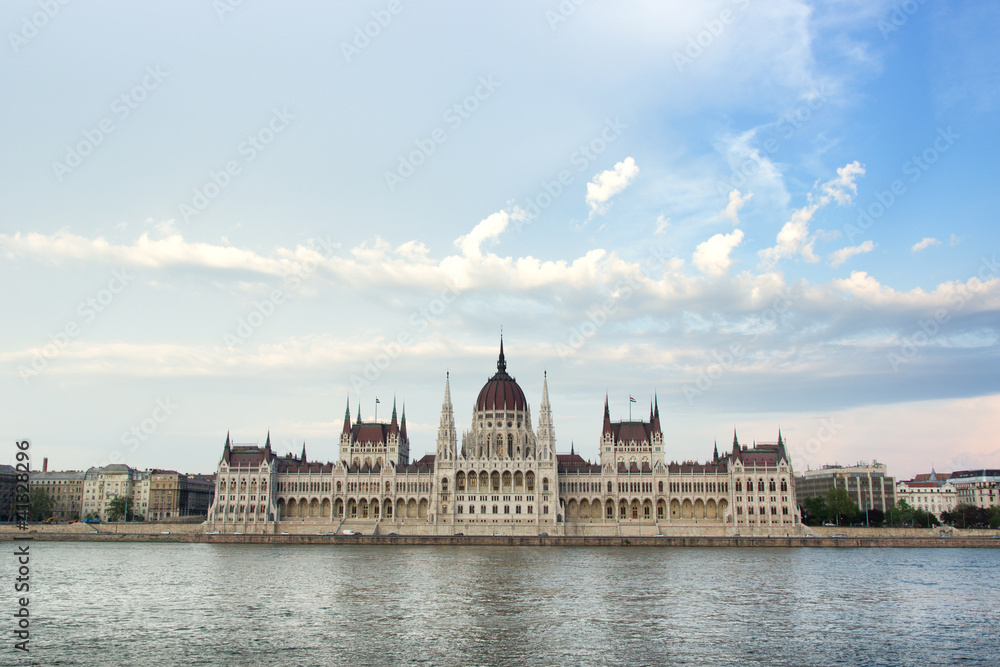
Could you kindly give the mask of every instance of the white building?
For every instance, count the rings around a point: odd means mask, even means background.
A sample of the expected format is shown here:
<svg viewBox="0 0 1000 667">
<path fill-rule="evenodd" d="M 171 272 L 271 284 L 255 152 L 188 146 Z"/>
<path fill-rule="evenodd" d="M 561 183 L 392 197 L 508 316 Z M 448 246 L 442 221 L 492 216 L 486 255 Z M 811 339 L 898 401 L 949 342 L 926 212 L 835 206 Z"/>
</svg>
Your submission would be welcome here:
<svg viewBox="0 0 1000 667">
<path fill-rule="evenodd" d="M 1000 469 L 981 469 L 954 472 L 948 480 L 956 487 L 958 504 L 967 504 L 982 508 L 987 508 L 1000 504 Z"/>
<path fill-rule="evenodd" d="M 345 413 L 336 463 L 308 462 L 305 454 L 279 456 L 271 450 L 270 433 L 264 447 L 233 444 L 228 434 L 216 478 L 216 496 L 208 516 L 209 531 L 263 533 L 309 524 L 320 530 L 351 530 L 450 535 L 454 533 L 524 535 L 655 534 L 669 525 L 767 526 L 791 529 L 799 524 L 792 467 L 780 432 L 776 443 L 740 445 L 734 432 L 733 451 L 720 457 L 717 448 L 710 463 L 668 463 L 657 401 L 652 402 L 648 420 L 611 421 L 606 397 L 598 463 L 589 463 L 573 451 L 558 455 L 547 378 L 543 376 L 537 428 L 533 428 L 530 406 L 519 384 L 509 375 L 501 341 L 496 373 L 483 385 L 474 404 L 471 423 L 459 445 L 447 374 L 435 452 L 411 464 L 405 413 L 398 419 L 394 404 L 390 422 L 351 421 L 349 405 Z"/>
<path fill-rule="evenodd" d="M 940 474 L 933 472 L 929 475 L 919 475 L 913 480 L 898 482 L 896 486 L 897 501 L 905 501 L 911 507 L 929 512 L 940 518 L 942 512 L 954 510 L 958 503 L 958 493 L 956 487 L 950 483 L 948 473 Z"/>
<path fill-rule="evenodd" d="M 128 496 L 129 506 L 134 513 L 145 517 L 148 513 L 150 485 L 150 471 L 140 471 L 123 464 L 111 464 L 105 467 L 88 469 L 84 475 L 82 517 L 95 515 L 103 521 L 107 521 L 107 512 L 113 499 L 119 496 Z"/>
</svg>

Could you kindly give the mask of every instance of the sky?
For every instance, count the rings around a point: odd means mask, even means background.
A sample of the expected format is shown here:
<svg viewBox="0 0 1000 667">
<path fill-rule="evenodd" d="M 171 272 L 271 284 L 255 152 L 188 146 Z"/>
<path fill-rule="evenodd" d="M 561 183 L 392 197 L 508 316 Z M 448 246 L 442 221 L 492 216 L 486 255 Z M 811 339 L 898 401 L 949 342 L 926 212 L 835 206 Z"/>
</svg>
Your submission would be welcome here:
<svg viewBox="0 0 1000 667">
<path fill-rule="evenodd" d="M 0 343 L 0 462 L 13 463 L 18 440 L 29 439 L 33 468 L 78 469 L 115 462 L 193 472 L 215 471 L 225 438 L 299 453 L 304 442 L 310 460 L 334 460 L 346 405 L 369 421 L 405 408 L 413 458 L 433 453 L 447 373 L 459 432 L 469 427 L 476 394 L 495 371 L 501 328 L 508 368 L 526 394 L 535 422 L 546 376 L 559 450 L 597 460 L 605 396 L 614 420 L 647 417 L 651 400 L 658 402 L 669 461 L 704 460 L 733 442 L 774 442 L 780 428 L 797 470 L 878 460 L 901 480 L 920 472 L 1000 466 L 1000 274 L 996 187 L 1000 149 L 1000 6 L 993 2 L 802 1 L 410 3 L 236 2 L 67 3 L 39 0 L 2 3 L 0 62 L 0 302 L 5 318 Z"/>
</svg>

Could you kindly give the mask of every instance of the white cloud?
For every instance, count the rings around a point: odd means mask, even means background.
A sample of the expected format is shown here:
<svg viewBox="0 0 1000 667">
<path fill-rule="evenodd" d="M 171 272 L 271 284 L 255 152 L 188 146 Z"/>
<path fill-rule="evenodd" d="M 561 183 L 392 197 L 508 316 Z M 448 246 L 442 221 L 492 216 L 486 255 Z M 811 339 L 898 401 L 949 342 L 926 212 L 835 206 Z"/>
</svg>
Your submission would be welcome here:
<svg viewBox="0 0 1000 667">
<path fill-rule="evenodd" d="M 865 174 L 865 169 L 857 160 L 849 164 L 837 169 L 837 177 L 823 184 L 820 188 L 822 194 L 819 201 L 822 206 L 832 201 L 842 205 L 850 203 L 857 192 L 856 179 Z"/>
<path fill-rule="evenodd" d="M 915 253 L 920 252 L 929 247 L 933 245 L 940 245 L 941 242 L 935 238 L 931 237 L 925 237 L 920 241 L 912 246 L 911 251 Z"/>
<path fill-rule="evenodd" d="M 613 169 L 604 171 L 594 177 L 592 181 L 587 184 L 586 202 L 590 209 L 592 216 L 597 213 L 603 213 L 607 208 L 606 204 L 612 197 L 620 193 L 632 182 L 639 172 L 639 168 L 632 157 L 626 157 L 623 161 L 616 163 Z"/>
<path fill-rule="evenodd" d="M 729 202 L 724 212 L 725 215 L 733 222 L 734 226 L 739 224 L 738 213 L 743 207 L 752 197 L 752 193 L 743 196 L 738 189 L 733 189 L 729 194 Z"/>
<path fill-rule="evenodd" d="M 837 169 L 837 177 L 818 186 L 819 196 L 809 195 L 809 204 L 794 211 L 790 219 L 778 233 L 776 246 L 762 250 L 758 253 L 763 267 L 772 267 L 779 259 L 800 256 L 806 261 L 813 263 L 820 261 L 813 247 L 818 236 L 810 234 L 809 224 L 817 210 L 833 202 L 841 205 L 850 203 L 857 191 L 855 180 L 865 173 L 865 168 L 856 161 Z"/>
<path fill-rule="evenodd" d="M 731 251 L 741 243 L 744 235 L 742 229 L 737 229 L 729 234 L 716 234 L 706 241 L 698 245 L 693 254 L 692 260 L 695 265 L 703 274 L 715 277 L 722 277 L 727 273 L 733 261 L 730 256 Z"/>
<path fill-rule="evenodd" d="M 473 230 L 455 240 L 455 245 L 460 248 L 464 257 L 475 258 L 482 257 L 481 245 L 485 241 L 497 242 L 499 236 L 506 228 L 511 216 L 505 211 L 500 211 L 490 215 L 475 226 Z"/>
<path fill-rule="evenodd" d="M 57 263 L 67 260 L 88 261 L 114 265 L 156 269 L 178 266 L 193 266 L 223 270 L 237 270 L 276 276 L 286 275 L 306 262 L 322 261 L 324 255 L 314 247 L 297 246 L 293 249 L 277 248 L 275 257 L 265 257 L 249 249 L 187 241 L 177 232 L 160 239 L 153 239 L 145 232 L 131 245 L 115 245 L 100 237 L 90 239 L 67 232 L 57 232 L 51 235 L 32 233 L 0 234 L 0 245 L 10 253 L 32 256 L 44 262 Z M 329 242 L 324 250 L 327 257 L 338 245 Z"/>
<path fill-rule="evenodd" d="M 665 218 L 663 214 L 661 214 L 656 218 L 657 226 L 654 232 L 654 235 L 660 235 L 665 233 L 668 226 L 670 226 L 670 218 Z"/>
<path fill-rule="evenodd" d="M 868 240 L 859 245 L 842 248 L 830 254 L 829 259 L 831 266 L 838 267 L 851 257 L 860 254 L 871 252 L 875 247 L 873 241 Z"/>
</svg>

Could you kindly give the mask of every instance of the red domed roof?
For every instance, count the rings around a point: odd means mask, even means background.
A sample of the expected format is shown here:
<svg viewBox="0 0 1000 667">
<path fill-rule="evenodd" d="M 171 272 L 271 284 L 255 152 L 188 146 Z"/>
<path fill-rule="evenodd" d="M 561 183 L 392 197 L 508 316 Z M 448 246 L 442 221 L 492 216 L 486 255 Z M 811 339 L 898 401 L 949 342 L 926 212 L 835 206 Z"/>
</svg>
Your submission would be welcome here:
<svg viewBox="0 0 1000 667">
<path fill-rule="evenodd" d="M 524 394 L 514 378 L 507 374 L 502 341 L 501 339 L 500 353 L 497 365 L 497 372 L 484 386 L 479 394 L 476 404 L 476 410 L 526 410 L 527 404 Z"/>
</svg>

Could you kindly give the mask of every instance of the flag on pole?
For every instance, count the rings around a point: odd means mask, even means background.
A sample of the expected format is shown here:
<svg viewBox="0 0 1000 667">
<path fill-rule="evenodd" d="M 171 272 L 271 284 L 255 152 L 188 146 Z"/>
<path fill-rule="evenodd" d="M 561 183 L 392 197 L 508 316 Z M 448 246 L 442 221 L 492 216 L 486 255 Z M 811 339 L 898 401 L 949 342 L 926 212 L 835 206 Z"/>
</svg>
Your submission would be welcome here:
<svg viewBox="0 0 1000 667">
<path fill-rule="evenodd" d="M 380 404 L 380 400 L 376 397 L 376 401 L 375 399 L 376 404 Z"/>
<path fill-rule="evenodd" d="M 630 403 L 635 403 L 637 402 L 635 398 L 630 395 L 629 399 Z"/>
</svg>

